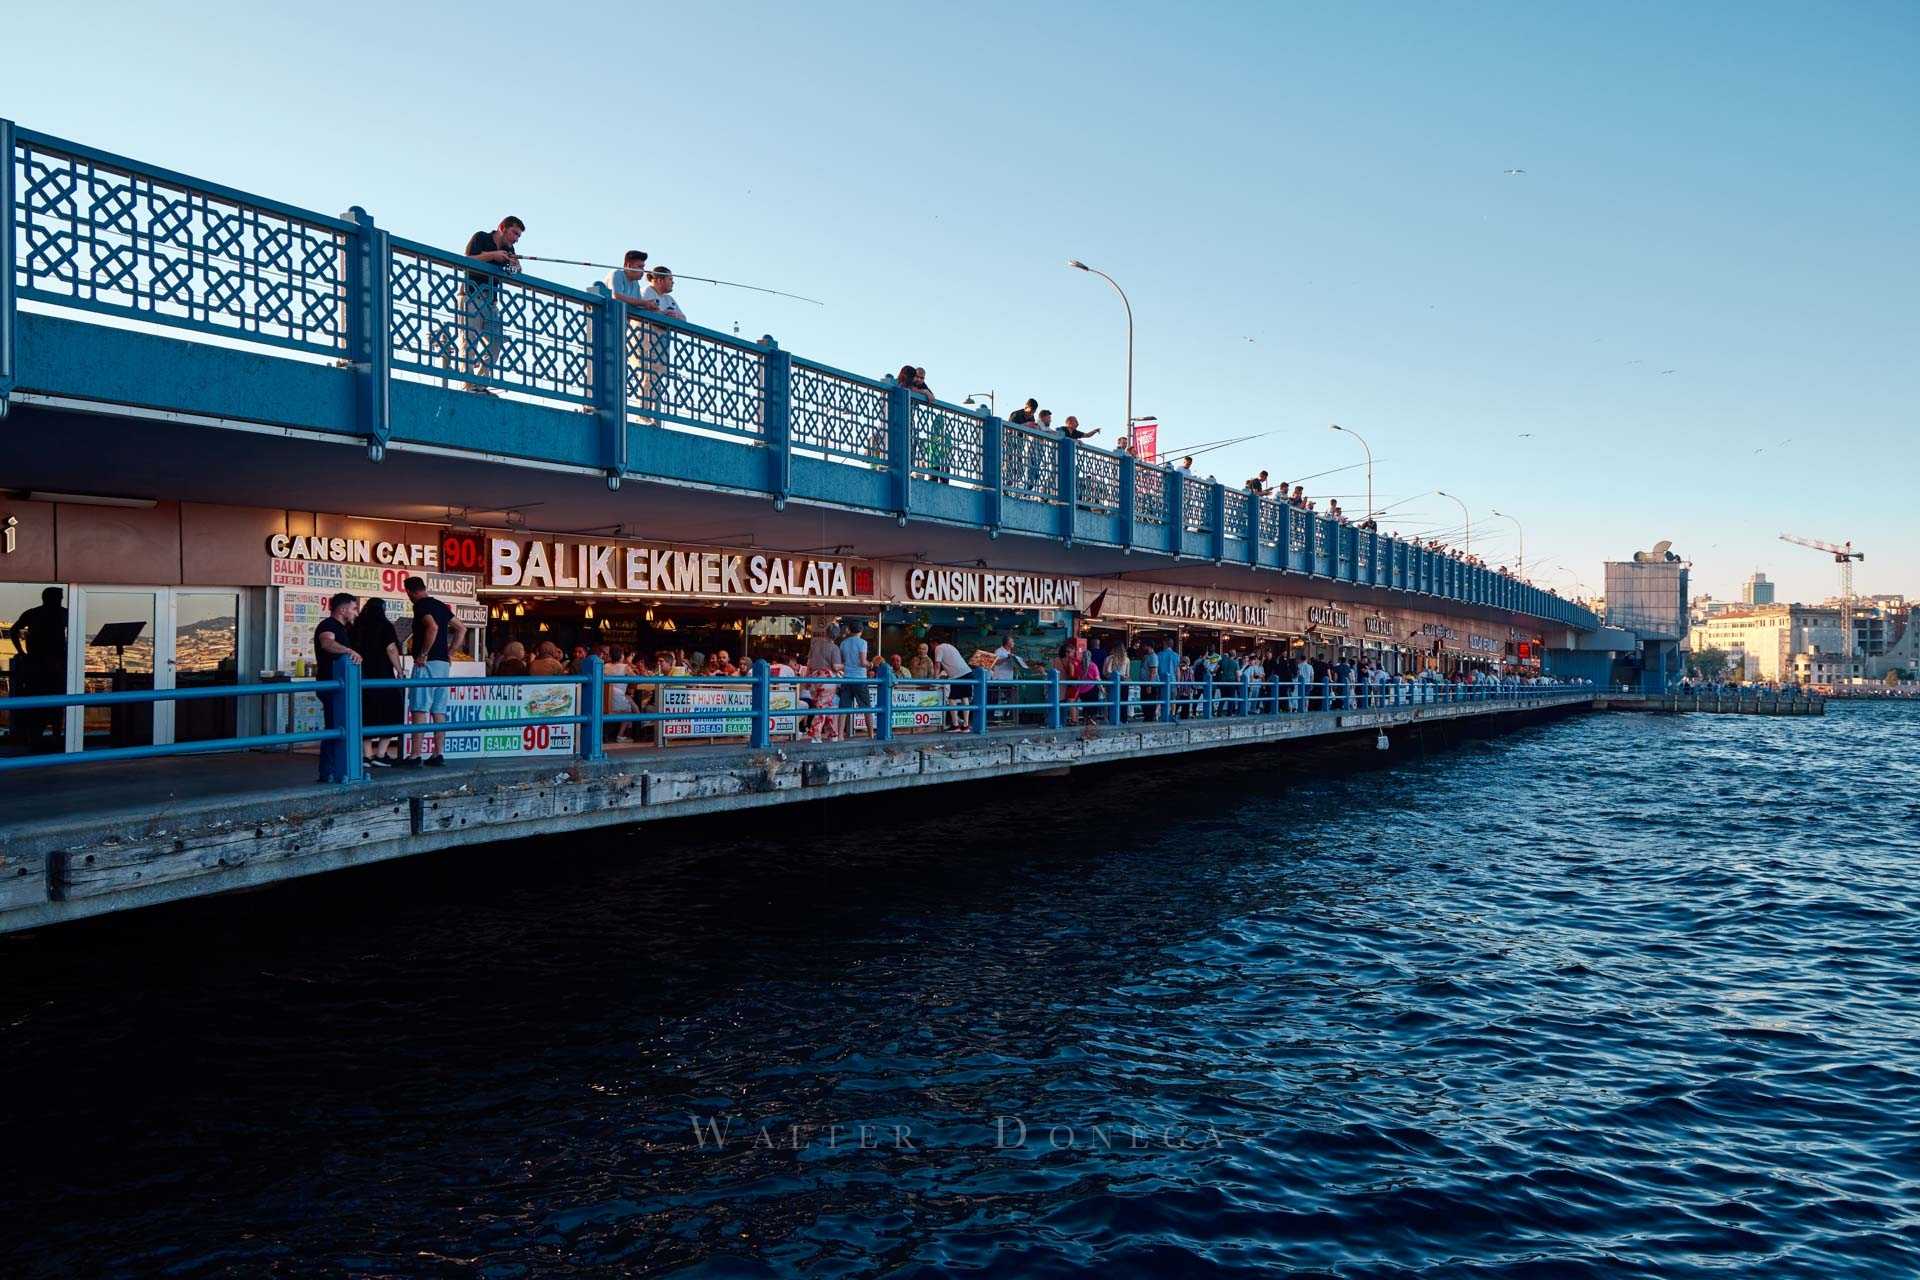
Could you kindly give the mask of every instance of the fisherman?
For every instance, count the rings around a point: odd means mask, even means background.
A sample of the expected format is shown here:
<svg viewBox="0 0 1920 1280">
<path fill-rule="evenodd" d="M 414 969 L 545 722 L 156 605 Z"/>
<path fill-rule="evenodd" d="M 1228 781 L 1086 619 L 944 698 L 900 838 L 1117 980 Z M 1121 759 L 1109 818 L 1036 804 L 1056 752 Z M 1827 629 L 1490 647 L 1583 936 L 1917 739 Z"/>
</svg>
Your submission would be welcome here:
<svg viewBox="0 0 1920 1280">
<path fill-rule="evenodd" d="M 628 305 L 638 309 L 657 310 L 657 304 L 651 304 L 644 298 L 644 286 L 640 283 L 646 274 L 647 253 L 639 250 L 627 250 L 623 258 L 623 266 L 611 272 L 608 278 L 608 286 L 611 293 Z"/>
<path fill-rule="evenodd" d="M 502 326 L 499 302 L 499 281 L 485 272 L 468 271 L 459 296 L 462 323 L 461 354 L 465 370 L 481 380 L 489 377 L 492 362 L 501 341 Z M 520 259 L 513 249 L 526 228 L 522 219 L 509 214 L 491 231 L 476 231 L 469 239 L 465 255 L 511 274 L 520 270 Z M 491 395 L 491 390 L 477 381 L 465 384 L 467 390 Z"/>
</svg>

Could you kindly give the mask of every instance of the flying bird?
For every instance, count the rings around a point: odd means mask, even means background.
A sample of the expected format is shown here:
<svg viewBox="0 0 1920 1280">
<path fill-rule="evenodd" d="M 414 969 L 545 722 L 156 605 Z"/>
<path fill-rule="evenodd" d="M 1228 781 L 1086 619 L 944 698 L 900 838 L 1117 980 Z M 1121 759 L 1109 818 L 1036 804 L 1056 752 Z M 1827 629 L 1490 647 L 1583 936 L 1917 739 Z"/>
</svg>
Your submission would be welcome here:
<svg viewBox="0 0 1920 1280">
<path fill-rule="evenodd" d="M 1504 171 L 1504 176 L 1524 176 L 1527 172 L 1524 168 L 1510 168 Z"/>
<path fill-rule="evenodd" d="M 1659 371 L 1662 374 L 1671 374 L 1677 372 L 1677 369 L 1670 368 Z"/>
<path fill-rule="evenodd" d="M 1534 433 L 1519 433 L 1518 438 L 1532 438 Z"/>
<path fill-rule="evenodd" d="M 1626 364 L 1630 366 L 1643 364 L 1645 361 L 1638 359 L 1626 361 Z"/>
</svg>

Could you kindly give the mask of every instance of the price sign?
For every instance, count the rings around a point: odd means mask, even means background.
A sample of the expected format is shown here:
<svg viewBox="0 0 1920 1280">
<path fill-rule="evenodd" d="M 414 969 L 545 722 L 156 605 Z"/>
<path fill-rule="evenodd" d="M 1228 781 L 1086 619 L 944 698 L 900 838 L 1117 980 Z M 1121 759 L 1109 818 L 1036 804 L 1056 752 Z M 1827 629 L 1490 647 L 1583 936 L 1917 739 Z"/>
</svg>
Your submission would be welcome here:
<svg viewBox="0 0 1920 1280">
<path fill-rule="evenodd" d="M 440 534 L 440 568 L 446 572 L 478 575 L 484 572 L 486 549 L 484 537 L 478 531 L 447 529 Z"/>
</svg>

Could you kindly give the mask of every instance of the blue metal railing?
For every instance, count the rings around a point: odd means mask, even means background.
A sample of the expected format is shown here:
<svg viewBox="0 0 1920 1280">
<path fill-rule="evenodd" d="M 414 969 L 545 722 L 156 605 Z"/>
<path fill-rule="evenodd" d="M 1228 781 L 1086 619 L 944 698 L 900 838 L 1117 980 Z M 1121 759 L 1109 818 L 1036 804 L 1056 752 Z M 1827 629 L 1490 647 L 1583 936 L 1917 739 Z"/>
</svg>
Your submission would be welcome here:
<svg viewBox="0 0 1920 1280">
<path fill-rule="evenodd" d="M 355 663 L 342 662 L 330 679 L 97 693 L 33 695 L 0 700 L 0 713 L 146 705 L 168 702 L 315 694 L 327 709 L 327 728 L 59 753 L 0 756 L 0 773 L 91 763 L 134 760 L 318 743 L 324 748 L 321 769 L 325 781 L 360 782 L 368 775 L 359 744 L 375 739 L 573 726 L 575 756 L 603 761 L 609 727 L 654 725 L 662 742 L 669 724 L 714 721 L 744 730 L 698 736 L 745 739 L 753 748 L 768 748 L 778 738 L 852 736 L 863 727 L 875 741 L 890 741 L 901 731 L 954 731 L 983 736 L 1000 729 L 1252 717 L 1434 705 L 1498 705 L 1594 694 L 1592 687 L 1567 684 L 1455 684 L 1437 681 L 1246 680 L 1217 681 L 1210 670 L 1192 678 L 1134 681 L 1117 674 L 1095 680 L 1067 679 L 1051 669 L 1041 677 L 995 680 L 981 667 L 960 678 L 898 677 L 886 666 L 869 676 L 775 674 L 766 661 L 756 661 L 747 676 L 608 675 L 599 659 L 588 658 L 579 674 L 365 678 Z M 363 696 L 367 691 L 570 686 L 580 690 L 577 709 L 478 721 L 418 721 L 396 724 L 365 724 Z M 610 689 L 635 686 L 653 690 L 657 705 L 664 691 L 682 687 L 747 690 L 745 706 L 608 711 Z M 936 701 L 901 696 L 905 689 L 934 693 Z M 798 696 L 808 690 L 831 690 L 832 698 Z M 903 714 L 918 726 L 897 724 Z"/>
<path fill-rule="evenodd" d="M 958 518 L 1130 550 L 1192 556 L 1481 604 L 1578 628 L 1598 626 L 1593 613 L 1551 592 L 1308 512 L 913 394 L 896 385 L 788 355 L 770 338 L 753 341 L 629 308 L 598 284 L 590 291 L 501 271 L 460 254 L 392 236 L 358 207 L 341 216 L 324 215 L 0 122 L 0 415 L 17 383 L 17 315 L 20 301 L 260 346 L 293 358 L 325 358 L 350 365 L 358 382 L 353 427 L 378 458 L 391 436 L 391 380 L 430 378 L 598 415 L 596 464 L 615 485 L 630 469 L 629 428 L 689 431 L 768 452 L 764 489 L 782 504 L 789 497 L 794 453 L 892 475 L 884 490 L 850 490 L 841 500 L 907 517 L 918 504 L 944 521 L 957 518 L 951 504 L 916 496 L 909 482 L 986 491 L 989 501 Z"/>
</svg>

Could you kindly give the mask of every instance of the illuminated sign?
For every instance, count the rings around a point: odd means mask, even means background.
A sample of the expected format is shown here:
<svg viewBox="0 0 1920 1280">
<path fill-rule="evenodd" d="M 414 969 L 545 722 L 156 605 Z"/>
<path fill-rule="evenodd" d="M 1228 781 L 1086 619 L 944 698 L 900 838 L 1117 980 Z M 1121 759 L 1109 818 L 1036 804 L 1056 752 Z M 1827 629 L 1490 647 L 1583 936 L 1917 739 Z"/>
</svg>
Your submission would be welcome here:
<svg viewBox="0 0 1920 1280">
<path fill-rule="evenodd" d="M 1265 627 L 1269 625 L 1270 609 L 1264 605 L 1248 604 L 1221 598 L 1170 593 L 1155 593 L 1149 596 L 1148 610 L 1155 616 L 1238 626 Z"/>
<path fill-rule="evenodd" d="M 1329 605 L 1316 605 L 1308 607 L 1307 618 L 1309 623 L 1316 626 L 1324 626 L 1343 631 L 1348 629 L 1350 618 L 1348 611 Z"/>
<path fill-rule="evenodd" d="M 1394 632 L 1393 625 L 1388 618 L 1381 616 L 1370 616 L 1364 619 L 1364 629 L 1368 635 L 1379 636 L 1391 636 Z"/>
<path fill-rule="evenodd" d="M 873 569 L 830 557 L 794 556 L 652 544 L 492 537 L 487 558 L 487 580 L 489 587 L 558 592 L 622 592 L 807 601 L 853 600 L 873 595 Z"/>
<path fill-rule="evenodd" d="M 435 569 L 440 567 L 439 546 L 431 544 L 397 542 L 362 538 L 292 535 L 281 533 L 268 538 L 267 549 L 272 559 Z"/>
<path fill-rule="evenodd" d="M 1079 609 L 1081 584 L 1076 578 L 976 569 L 938 568 L 913 568 L 907 578 L 908 598 L 918 602 L 959 605 Z"/>
</svg>

